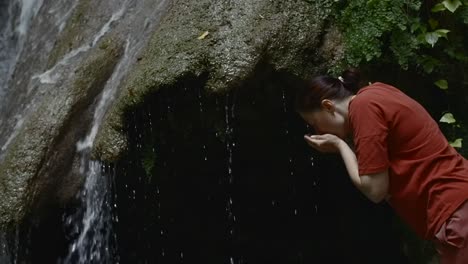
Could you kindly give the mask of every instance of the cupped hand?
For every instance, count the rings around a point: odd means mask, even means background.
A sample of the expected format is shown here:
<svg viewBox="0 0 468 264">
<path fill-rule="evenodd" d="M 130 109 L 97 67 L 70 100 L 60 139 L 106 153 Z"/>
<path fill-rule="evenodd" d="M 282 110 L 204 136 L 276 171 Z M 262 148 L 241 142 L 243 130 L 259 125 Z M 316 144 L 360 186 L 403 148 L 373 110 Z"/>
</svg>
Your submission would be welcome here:
<svg viewBox="0 0 468 264">
<path fill-rule="evenodd" d="M 309 145 L 315 149 L 321 152 L 330 153 L 335 153 L 339 151 L 339 146 L 342 140 L 342 139 L 332 134 L 324 134 L 320 135 L 305 135 L 304 138 L 308 144 Z"/>
</svg>

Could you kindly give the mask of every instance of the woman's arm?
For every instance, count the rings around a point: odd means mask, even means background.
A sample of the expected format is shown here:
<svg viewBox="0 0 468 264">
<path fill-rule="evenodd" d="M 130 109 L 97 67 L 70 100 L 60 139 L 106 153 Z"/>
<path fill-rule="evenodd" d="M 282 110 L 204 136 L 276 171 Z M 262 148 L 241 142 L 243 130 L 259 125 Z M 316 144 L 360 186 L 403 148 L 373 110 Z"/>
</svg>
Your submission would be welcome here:
<svg viewBox="0 0 468 264">
<path fill-rule="evenodd" d="M 388 193 L 389 180 L 388 175 L 388 169 L 381 172 L 367 175 L 359 175 L 358 164 L 356 156 L 347 143 L 340 139 L 338 148 L 346 167 L 351 180 L 356 187 L 368 198 L 373 202 L 378 203 L 385 199 Z"/>
<path fill-rule="evenodd" d="M 334 135 L 328 134 L 321 135 L 305 136 L 305 138 L 309 145 L 322 152 L 339 152 L 341 155 L 352 182 L 365 196 L 375 203 L 379 203 L 387 197 L 388 193 L 389 180 L 388 175 L 388 169 L 381 172 L 367 175 L 359 175 L 358 164 L 356 156 L 347 143 L 341 139 Z"/>
</svg>

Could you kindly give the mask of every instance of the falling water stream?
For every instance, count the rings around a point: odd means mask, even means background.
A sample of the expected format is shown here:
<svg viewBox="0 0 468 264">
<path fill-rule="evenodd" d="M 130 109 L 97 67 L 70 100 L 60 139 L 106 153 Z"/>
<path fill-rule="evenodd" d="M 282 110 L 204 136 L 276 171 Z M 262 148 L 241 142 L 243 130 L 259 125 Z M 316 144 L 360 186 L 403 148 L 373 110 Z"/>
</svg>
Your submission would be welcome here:
<svg viewBox="0 0 468 264">
<path fill-rule="evenodd" d="M 64 215 L 64 225 L 75 239 L 70 245 L 68 255 L 62 259 L 60 263 L 118 263 L 112 243 L 115 239 L 115 235 L 112 231 L 112 223 L 119 220 L 112 215 L 112 175 L 105 165 L 90 159 L 90 152 L 96 135 L 107 109 L 114 99 L 120 83 L 145 46 L 155 23 L 159 21 L 161 12 L 166 8 L 168 1 L 147 1 L 117 0 L 107 3 L 115 10 L 93 36 L 82 45 L 68 52 L 50 68 L 39 74 L 36 68 L 31 71 L 29 82 L 24 86 L 24 81 L 14 83 L 12 77 L 19 64 L 23 65 L 28 52 L 37 48 L 41 41 L 46 41 L 47 33 L 50 38 L 49 43 L 53 43 L 55 35 L 62 31 L 77 5 L 78 1 L 51 1 L 43 5 L 43 1 L 15 0 L 7 4 L 8 11 L 0 19 L 6 23 L 0 29 L 0 94 L 1 126 L 0 141 L 1 147 L 0 158 L 17 135 L 29 113 L 33 110 L 47 89 L 51 89 L 56 85 L 61 85 L 63 79 L 69 78 L 75 72 L 69 70 L 89 51 L 96 46 L 105 35 L 112 31 L 119 31 L 125 38 L 125 50 L 111 77 L 106 84 L 96 106 L 93 121 L 87 135 L 75 145 L 81 158 L 80 173 L 85 176 L 85 185 L 77 198 L 81 201 L 81 208 L 77 209 L 73 215 Z M 7 245 L 6 239 L 2 233 L 1 237 L 0 259 L 8 259 L 16 263 L 15 248 Z M 24 107 L 15 108 L 20 101 L 9 99 L 15 96 L 12 92 L 15 84 L 23 85 L 26 92 L 19 97 Z M 38 21 L 51 24 L 45 33 L 36 32 L 28 33 L 32 26 L 39 27 Z M 50 22 L 37 14 L 46 14 Z M 45 47 L 52 47 L 46 42 Z"/>
<path fill-rule="evenodd" d="M 15 67 L 17 61 L 22 52 L 31 20 L 36 16 L 42 5 L 42 0 L 37 1 L 29 0 L 16 0 L 3 3 L 2 1 L 2 7 L 8 10 L 2 19 L 5 25 L 0 30 L 0 81 L 0 104 L 3 104 L 2 99 L 4 99 L 8 88 L 8 83 Z"/>
<path fill-rule="evenodd" d="M 77 143 L 77 150 L 81 155 L 80 172 L 86 175 L 86 181 L 83 190 L 79 195 L 82 202 L 84 212 L 79 211 L 75 214 L 67 217 L 66 224 L 73 225 L 78 224 L 78 237 L 70 246 L 70 252 L 62 263 L 118 263 L 116 252 L 112 247 L 116 239 L 112 226 L 114 221 L 118 222 L 118 216 L 112 216 L 112 206 L 117 206 L 112 200 L 112 175 L 105 173 L 104 165 L 99 162 L 91 160 L 89 155 L 99 128 L 109 104 L 113 101 L 118 86 L 128 69 L 128 65 L 135 60 L 145 43 L 134 37 L 135 31 L 128 32 L 124 54 L 110 79 L 106 84 L 94 114 L 92 126 L 86 137 Z M 66 55 L 62 61 L 45 73 L 38 76 L 42 82 L 49 83 L 54 80 L 53 73 L 57 65 L 67 63 L 67 61 L 81 52 L 85 52 L 90 48 L 98 43 L 99 39 L 109 31 L 112 24 L 122 18 L 129 7 L 130 1 L 125 1 L 119 10 L 113 14 L 98 32 L 90 46 L 82 46 Z M 165 5 L 164 0 L 158 5 Z M 158 17 L 153 14 L 153 19 Z"/>
<path fill-rule="evenodd" d="M 229 105 L 229 93 L 226 97 L 225 113 L 226 135 L 226 147 L 228 154 L 228 165 L 227 163 L 228 175 L 227 173 L 229 187 L 228 189 L 230 193 L 228 195 L 228 200 L 226 204 L 226 209 L 229 226 L 229 234 L 232 240 L 235 231 L 235 227 L 236 217 L 234 213 L 233 207 L 232 186 L 234 181 L 233 170 L 232 172 L 233 162 L 233 149 L 235 146 L 235 142 L 233 138 L 233 128 L 231 124 L 230 125 L 230 120 L 234 118 L 234 110 L 235 104 Z M 234 264 L 238 263 L 236 259 L 239 256 L 230 256 L 229 260 L 230 264 Z"/>
<path fill-rule="evenodd" d="M 59 1 L 49 2 L 25 0 L 14 0 L 9 2 L 8 11 L 8 21 L 1 30 L 0 41 L 0 61 L 0 159 L 23 125 L 28 116 L 35 108 L 47 90 L 47 87 L 41 87 L 31 76 L 40 69 L 57 36 L 63 29 L 65 23 L 70 17 L 76 6 L 77 1 Z"/>
</svg>

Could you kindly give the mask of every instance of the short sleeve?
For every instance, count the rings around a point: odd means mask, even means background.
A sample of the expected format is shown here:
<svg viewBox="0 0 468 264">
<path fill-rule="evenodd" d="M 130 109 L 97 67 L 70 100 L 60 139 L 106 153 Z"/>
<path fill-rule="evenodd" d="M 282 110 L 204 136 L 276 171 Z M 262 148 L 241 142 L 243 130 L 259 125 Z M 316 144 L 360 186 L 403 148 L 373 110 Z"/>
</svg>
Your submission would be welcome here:
<svg viewBox="0 0 468 264">
<path fill-rule="evenodd" d="M 366 98 L 360 98 L 360 100 L 356 100 L 350 107 L 350 124 L 352 128 L 356 154 L 358 162 L 359 174 L 364 175 L 381 172 L 389 167 L 388 149 L 387 144 L 388 130 L 388 123 L 383 108 L 378 103 L 366 100 Z"/>
<path fill-rule="evenodd" d="M 388 155 L 386 139 L 386 135 L 374 135 L 374 136 L 362 138 L 355 139 L 356 154 L 358 162 L 359 175 L 366 175 L 381 172 L 389 167 Z"/>
</svg>

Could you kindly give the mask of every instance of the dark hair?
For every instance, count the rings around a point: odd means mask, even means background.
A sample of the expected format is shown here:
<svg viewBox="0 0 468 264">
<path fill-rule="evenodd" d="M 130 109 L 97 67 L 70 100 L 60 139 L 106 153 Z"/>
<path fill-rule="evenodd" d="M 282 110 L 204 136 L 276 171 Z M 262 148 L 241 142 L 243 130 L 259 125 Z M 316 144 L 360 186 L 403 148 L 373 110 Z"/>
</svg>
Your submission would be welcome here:
<svg viewBox="0 0 468 264">
<path fill-rule="evenodd" d="M 360 80 L 360 72 L 356 69 L 349 69 L 344 71 L 340 77 L 333 77 L 325 75 L 315 77 L 309 81 L 302 87 L 299 88 L 296 94 L 295 105 L 296 112 L 308 112 L 316 110 L 320 108 L 322 100 L 327 99 L 343 99 L 354 94 L 359 90 Z"/>
</svg>

